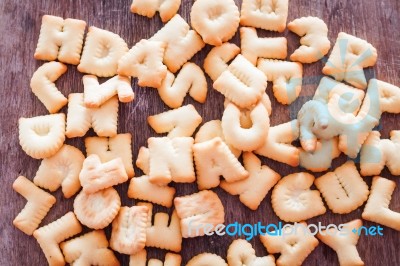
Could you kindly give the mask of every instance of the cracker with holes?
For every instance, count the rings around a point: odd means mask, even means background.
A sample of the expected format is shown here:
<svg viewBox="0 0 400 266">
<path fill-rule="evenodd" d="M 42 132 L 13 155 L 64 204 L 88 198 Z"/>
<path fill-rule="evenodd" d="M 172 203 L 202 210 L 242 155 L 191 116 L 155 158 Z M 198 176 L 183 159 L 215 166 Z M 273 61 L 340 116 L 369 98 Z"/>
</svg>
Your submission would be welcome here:
<svg viewBox="0 0 400 266">
<path fill-rule="evenodd" d="M 37 60 L 55 61 L 56 60 L 66 63 L 75 65 L 79 64 L 82 49 L 84 33 L 86 26 L 86 22 L 82 20 L 72 19 L 70 18 L 64 19 L 60 17 L 48 15 L 44 15 L 42 18 L 42 23 L 39 37 L 34 56 Z"/>
<path fill-rule="evenodd" d="M 172 212 L 172 215 L 170 216 L 166 213 L 162 212 L 158 212 L 154 215 L 154 219 L 152 224 L 153 210 L 153 205 L 149 203 L 138 203 L 139 206 L 146 206 L 148 210 L 148 217 L 146 235 L 146 247 L 153 247 L 161 249 L 170 250 L 174 252 L 180 252 L 182 247 L 182 237 L 180 224 L 178 216 L 176 210 Z M 164 238 L 160 238 L 161 235 Z"/>
<path fill-rule="evenodd" d="M 282 104 L 288 105 L 294 102 L 298 97 L 301 91 L 303 71 L 303 68 L 301 64 L 296 62 L 281 61 L 277 60 L 259 59 L 257 64 L 257 68 L 259 69 L 266 75 L 267 79 L 273 83 L 273 91 L 274 95 L 278 102 Z"/>
<path fill-rule="evenodd" d="M 293 120 L 276 126 L 270 127 L 268 134 L 264 143 L 261 147 L 254 151 L 257 154 L 291 166 L 295 167 L 299 165 L 299 156 L 300 152 L 298 148 L 290 144 L 297 139 L 299 135 L 299 130 L 297 120 Z"/>
<path fill-rule="evenodd" d="M 51 113 L 57 113 L 62 107 L 66 105 L 68 101 L 66 97 L 59 91 L 54 82 L 60 77 L 67 71 L 67 66 L 62 63 L 58 62 L 48 62 L 39 67 L 32 76 L 30 84 L 33 93 L 38 97 L 39 101 L 43 103 L 47 110 Z"/>
<path fill-rule="evenodd" d="M 371 192 L 361 217 L 365 220 L 374 222 L 391 228 L 395 230 L 400 231 L 400 213 L 393 211 L 388 208 L 392 198 L 392 195 L 396 187 L 396 183 L 393 181 L 379 176 L 375 176 L 372 181 Z"/>
<path fill-rule="evenodd" d="M 82 80 L 84 87 L 84 105 L 89 108 L 97 108 L 101 106 L 109 100 L 114 96 L 117 95 L 120 102 L 126 103 L 130 102 L 134 100 L 134 93 L 131 86 L 131 80 L 130 78 L 118 75 L 112 78 L 101 84 L 99 84 L 97 77 L 92 75 L 84 75 Z"/>
<path fill-rule="evenodd" d="M 260 147 L 264 144 L 269 128 L 269 117 L 268 112 L 264 105 L 263 105 L 261 101 L 249 110 L 249 127 L 242 125 L 240 117 L 242 117 L 241 110 L 234 103 L 228 103 L 225 108 L 222 118 L 222 128 L 225 139 L 227 143 L 239 150 L 246 151 L 253 151 Z"/>
<path fill-rule="evenodd" d="M 324 230 L 317 234 L 317 238 L 325 244 L 334 250 L 337 254 L 340 265 L 356 265 L 363 266 L 364 264 L 358 253 L 356 246 L 360 236 L 357 232 L 359 231 L 362 226 L 362 220 L 357 219 L 344 224 L 341 230 L 337 230 L 337 228 L 332 228 Z M 357 233 L 349 233 L 353 231 Z"/>
<path fill-rule="evenodd" d="M 319 191 L 310 189 L 315 179 L 313 175 L 303 172 L 289 175 L 282 178 L 273 189 L 271 199 L 273 210 L 280 219 L 286 222 L 299 222 L 324 214 L 326 210 Z"/>
<path fill-rule="evenodd" d="M 235 182 L 228 183 L 228 182 L 224 180 L 220 183 L 220 187 L 232 195 L 239 195 L 239 198 L 242 203 L 252 210 L 257 210 L 260 204 L 268 193 L 276 183 L 280 180 L 281 176 L 266 165 L 261 165 L 261 160 L 257 156 L 250 152 L 243 153 L 243 160 L 245 169 L 249 172 L 249 176 L 247 179 Z"/>
<path fill-rule="evenodd" d="M 282 32 L 285 30 L 288 13 L 288 0 L 272 0 L 268 1 L 250 0 L 243 0 L 242 4 L 240 22 L 241 25 L 259 28 L 266 30 Z"/>
<path fill-rule="evenodd" d="M 118 74 L 138 78 L 138 85 L 144 87 L 149 87 L 158 88 L 161 84 L 167 73 L 167 67 L 163 63 L 163 59 L 166 47 L 166 43 L 161 41 L 154 41 L 143 39 L 135 44 L 118 62 Z"/>
<path fill-rule="evenodd" d="M 82 186 L 82 191 L 89 194 L 97 192 L 106 188 L 126 182 L 128 178 L 123 162 L 121 158 L 117 158 L 104 163 L 102 163 L 99 156 L 95 154 L 91 154 L 85 159 L 83 163 L 82 169 L 79 175 L 79 179 Z"/>
<path fill-rule="evenodd" d="M 290 56 L 290 60 L 302 63 L 312 63 L 317 61 L 323 58 L 328 52 L 331 46 L 330 42 L 328 38 L 328 28 L 324 21 L 316 17 L 309 16 L 300 18 L 294 20 L 288 24 L 288 29 L 296 34 L 300 36 L 300 42 L 301 46 L 297 49 Z"/>
<path fill-rule="evenodd" d="M 91 194 L 88 194 L 82 191 L 77 195 L 74 201 L 74 212 L 78 220 L 84 225 L 90 228 L 95 229 L 102 229 L 108 226 L 114 219 L 117 215 L 119 211 L 121 205 L 121 201 L 118 192 L 112 187 L 110 187 Z"/>
<path fill-rule="evenodd" d="M 177 13 L 179 8 L 181 4 L 181 0 L 168 0 L 164 1 L 152 0 L 133 0 L 130 9 L 132 13 L 134 13 L 151 18 L 158 12 L 163 23 L 168 21 Z"/>
<path fill-rule="evenodd" d="M 240 48 L 235 44 L 226 42 L 219 46 L 213 47 L 207 55 L 204 60 L 204 64 L 203 66 L 205 71 L 214 82 L 228 67 L 228 63 L 236 57 L 240 52 Z"/>
<path fill-rule="evenodd" d="M 194 139 L 190 137 L 178 137 L 171 139 L 167 137 L 157 138 L 152 137 L 148 139 L 149 153 L 149 181 L 154 184 L 161 185 L 166 185 L 172 181 L 179 183 L 193 183 L 196 179 L 193 164 L 193 147 Z"/>
<path fill-rule="evenodd" d="M 276 37 L 264 38 L 258 37 L 257 32 L 255 28 L 247 27 L 241 27 L 240 30 L 241 50 L 241 54 L 249 61 L 254 65 L 257 65 L 258 58 L 279 59 L 286 59 L 287 55 L 287 39 L 284 37 Z"/>
<path fill-rule="evenodd" d="M 33 232 L 33 235 L 39 244 L 46 258 L 49 265 L 65 265 L 65 260 L 63 255 L 60 249 L 59 244 L 65 240 L 73 236 L 78 234 L 82 231 L 82 227 L 73 212 L 69 212 L 60 218 L 45 226 L 41 227 Z"/>
<path fill-rule="evenodd" d="M 361 149 L 360 154 L 360 164 L 361 174 L 364 176 L 368 176 L 379 175 L 386 165 L 392 175 L 400 175 L 400 159 L 396 156 L 396 152 L 400 149 L 400 131 L 396 130 L 390 131 L 390 139 L 380 139 L 381 135 L 379 131 L 372 131 L 364 143 Z"/>
<path fill-rule="evenodd" d="M 80 62 L 77 68 L 81 72 L 95 75 L 99 77 L 110 77 L 117 74 L 118 62 L 121 57 L 128 51 L 128 47 L 124 40 L 118 35 L 112 32 L 91 26 L 88 30 Z"/>
<path fill-rule="evenodd" d="M 228 67 L 228 69 L 223 72 L 213 84 L 214 89 L 218 91 L 231 101 L 241 108 L 245 108 L 255 104 L 260 100 L 267 86 L 267 79 L 263 72 L 258 69 L 253 65 L 243 56 L 239 54 Z"/>
<path fill-rule="evenodd" d="M 220 183 L 220 179 L 221 175 L 227 182 L 234 182 L 248 178 L 249 174 L 232 153 L 227 145 L 218 137 L 217 137 L 207 141 L 194 144 L 193 149 L 194 159 L 196 167 L 197 181 L 198 188 L 201 190 L 217 187 Z"/>
<path fill-rule="evenodd" d="M 72 265 L 101 265 L 103 264 L 113 266 L 119 266 L 120 264 L 113 251 L 108 248 L 109 244 L 106 235 L 103 230 L 95 230 L 78 237 L 71 239 L 61 243 L 60 247 L 65 257 L 66 262 Z"/>
<path fill-rule="evenodd" d="M 227 144 L 229 148 L 233 155 L 237 158 L 241 155 L 242 151 L 235 148 L 227 143 L 226 143 L 222 128 L 222 124 L 220 120 L 212 120 L 203 124 L 199 129 L 195 136 L 195 143 L 199 143 L 211 140 L 217 137 L 221 138 L 221 140 Z"/>
<path fill-rule="evenodd" d="M 132 144 L 131 146 L 132 139 L 132 135 L 129 133 L 125 133 L 123 134 L 118 134 L 114 137 L 109 138 L 101 137 L 89 137 L 85 138 L 85 144 L 87 156 L 94 154 L 98 155 L 103 163 L 104 163 L 119 157 L 123 160 L 124 166 L 129 178 L 134 177 L 134 170 L 132 160 Z"/>
<path fill-rule="evenodd" d="M 62 113 L 26 118 L 19 118 L 19 142 L 22 148 L 26 153 L 28 155 L 36 159 L 43 159 L 52 156 L 58 152 L 63 145 L 65 138 L 65 115 Z"/>
<path fill-rule="evenodd" d="M 117 251 L 122 254 L 132 255 L 144 249 L 146 241 L 146 230 L 149 217 L 148 216 L 148 208 L 144 206 L 137 206 L 127 207 L 125 206 L 120 208 L 118 215 L 115 218 L 112 223 L 112 230 L 110 242 L 110 245 L 113 250 Z"/>
<path fill-rule="evenodd" d="M 399 87 L 389 83 L 380 80 L 376 80 L 377 88 L 378 86 L 379 96 L 379 100 L 380 106 L 382 113 L 385 112 L 396 114 L 400 113 L 400 89 Z"/>
<path fill-rule="evenodd" d="M 274 231 L 269 234 L 267 234 L 260 236 L 260 240 L 270 254 L 280 253 L 280 255 L 276 262 L 276 266 L 283 266 L 287 265 L 300 266 L 313 250 L 317 247 L 319 243 L 317 239 L 311 233 L 307 227 L 306 223 L 302 222 L 295 225 L 289 224 L 284 227 L 280 233 Z"/>
<path fill-rule="evenodd" d="M 56 198 L 47 192 L 35 186 L 30 180 L 23 176 L 19 176 L 13 183 L 13 189 L 28 201 L 25 206 L 13 221 L 13 225 L 23 232 L 28 235 L 32 235 L 51 208 L 56 202 Z"/>
<path fill-rule="evenodd" d="M 144 176 L 132 178 L 129 185 L 128 192 L 128 197 L 131 198 L 141 200 L 148 201 L 152 203 L 164 206 L 168 208 L 172 207 L 172 204 L 176 189 L 172 187 L 168 186 L 160 186 L 156 184 L 151 183 L 148 176 L 144 175 Z M 153 193 L 149 193 L 150 190 Z"/>
<path fill-rule="evenodd" d="M 33 181 L 38 186 L 54 192 L 61 186 L 65 198 L 70 198 L 80 190 L 81 186 L 79 179 L 79 174 L 82 168 L 83 162 L 85 158 L 83 154 L 79 149 L 69 145 L 64 144 L 57 153 L 50 157 L 43 159 L 37 171 Z"/>
<path fill-rule="evenodd" d="M 69 138 L 81 137 L 85 136 L 88 130 L 92 128 L 99 137 L 112 137 L 117 134 L 118 114 L 118 107 L 119 105 L 117 96 L 114 96 L 98 108 L 88 108 L 85 106 L 83 93 L 71 93 L 68 97 L 68 109 L 66 127 L 66 136 Z"/>
<path fill-rule="evenodd" d="M 235 266 L 251 265 L 256 266 L 256 265 L 271 266 L 275 266 L 275 258 L 272 254 L 264 257 L 256 257 L 255 251 L 250 243 L 243 239 L 235 239 L 230 245 L 227 252 L 227 257 L 228 265 Z"/>
<path fill-rule="evenodd" d="M 366 41 L 343 32 L 339 32 L 337 39 L 330 56 L 322 71 L 326 75 L 332 76 L 338 81 L 344 81 L 357 88 L 364 89 L 367 87 L 367 83 L 364 72 L 364 68 L 370 67 L 374 66 L 377 60 L 377 51 L 371 44 Z"/>
<path fill-rule="evenodd" d="M 178 217 L 180 218 L 181 231 L 184 238 L 191 238 L 205 235 L 216 230 L 216 226 L 225 222 L 225 216 L 224 207 L 217 194 L 209 190 L 205 190 L 189 195 L 175 198 L 174 202 Z M 211 225 L 205 227 L 204 224 Z"/>
<path fill-rule="evenodd" d="M 187 93 L 195 100 L 200 103 L 204 103 L 206 99 L 207 93 L 207 82 L 204 74 L 201 68 L 197 65 L 193 63 L 189 62 L 184 64 L 182 68 L 176 77 L 169 70 L 162 83 L 158 88 L 159 95 L 163 102 L 171 108 L 177 108 L 181 107 L 185 97 Z"/>
<path fill-rule="evenodd" d="M 224 259 L 217 255 L 212 253 L 201 253 L 191 258 L 187 264 L 185 265 L 188 266 L 204 266 L 208 265 L 219 266 L 228 266 L 228 265 Z"/>
<path fill-rule="evenodd" d="M 147 119 L 148 124 L 158 133 L 168 133 L 168 138 L 183 137 L 188 137 L 192 136 L 197 127 L 201 124 L 202 120 L 201 116 L 198 113 L 193 105 L 189 104 L 181 107 L 177 109 L 167 111 L 156 115 L 150 116 Z"/>
<path fill-rule="evenodd" d="M 147 266 L 145 265 L 152 266 L 181 266 L 182 259 L 180 255 L 173 253 L 166 253 L 164 262 L 161 261 L 157 259 L 151 259 L 147 260 L 147 253 L 145 249 L 144 249 L 139 252 L 130 256 L 129 265 L 132 266 Z"/>
<path fill-rule="evenodd" d="M 235 34 L 239 25 L 240 18 L 238 8 L 233 0 L 221 0 L 217 1 L 209 0 L 196 0 L 193 4 L 190 15 L 192 27 L 200 34 L 204 42 L 211 45 L 218 46 L 225 42 L 229 41 Z"/>
<path fill-rule="evenodd" d="M 333 213 L 346 214 L 352 212 L 363 204 L 367 199 L 369 194 L 369 190 L 368 186 L 360 175 L 353 161 L 349 161 L 332 171 L 316 179 L 314 182 L 316 186 L 324 198 L 328 206 L 332 211 Z"/>
<path fill-rule="evenodd" d="M 339 141 L 337 136 L 333 138 L 328 140 L 316 140 L 315 149 L 314 151 L 307 151 L 300 147 L 299 160 L 299 165 L 304 168 L 313 172 L 322 172 L 327 170 L 331 167 L 333 159 L 335 159 L 339 157 L 341 153 L 338 146 Z"/>
<path fill-rule="evenodd" d="M 164 55 L 164 63 L 172 73 L 176 72 L 199 51 L 205 46 L 205 44 L 199 34 L 193 30 L 190 30 L 189 24 L 177 13 L 171 20 L 152 37 L 149 39 L 152 41 L 158 41 L 165 42 L 167 46 L 166 47 Z"/>
</svg>

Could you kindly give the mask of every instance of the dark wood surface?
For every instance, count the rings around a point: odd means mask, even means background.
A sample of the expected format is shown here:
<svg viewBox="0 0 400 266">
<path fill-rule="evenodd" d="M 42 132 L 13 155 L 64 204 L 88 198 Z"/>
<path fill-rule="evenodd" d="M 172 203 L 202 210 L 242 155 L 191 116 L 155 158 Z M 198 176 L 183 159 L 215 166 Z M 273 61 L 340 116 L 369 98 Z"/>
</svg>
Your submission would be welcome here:
<svg viewBox="0 0 400 266">
<path fill-rule="evenodd" d="M 25 204 L 24 199 L 12 190 L 12 183 L 19 174 L 32 179 L 38 168 L 40 161 L 28 157 L 19 147 L 17 121 L 20 116 L 28 117 L 47 114 L 46 109 L 31 92 L 29 85 L 30 79 L 35 70 L 43 63 L 33 58 L 41 24 L 41 17 L 46 14 L 87 20 L 88 25 L 102 28 L 117 33 L 131 46 L 141 39 L 151 37 L 162 25 L 158 16 L 150 19 L 132 14 L 129 10 L 130 0 L 87 1 L 59 0 L 17 1 L 11 0 L 0 0 L 0 40 L 1 94 L 0 111 L 1 121 L 0 208 L 1 212 L 0 229 L 1 252 L 0 265 L 46 265 L 46 260 L 34 238 L 27 236 L 12 226 L 12 221 Z M 398 0 L 290 0 L 289 15 L 288 21 L 304 16 L 318 16 L 326 22 L 329 28 L 329 38 L 333 44 L 339 31 L 344 31 L 367 40 L 378 49 L 378 62 L 374 68 L 367 71 L 369 77 L 373 76 L 396 85 L 400 86 L 400 13 L 400 4 Z M 146 123 L 146 117 L 167 110 L 155 90 L 139 88 L 134 80 L 135 101 L 129 104 L 120 104 L 118 132 L 133 132 L 133 153 L 135 161 L 140 146 L 145 145 L 147 137 L 156 135 Z M 366 265 L 387 266 L 400 265 L 399 245 L 399 232 L 386 228 L 382 237 L 361 237 L 358 246 L 359 252 Z M 260 221 L 264 223 L 279 222 L 272 210 L 269 193 L 256 212 L 251 211 L 241 204 L 238 199 L 217 188 L 215 190 L 222 199 L 226 212 L 226 223 L 237 221 L 243 223 L 254 223 Z M 268 90 L 273 106 L 272 126 L 294 118 L 302 103 L 312 96 L 321 77 L 321 70 L 324 63 L 320 61 L 311 65 L 304 65 L 304 83 L 300 98 L 289 107 L 278 104 L 272 95 L 269 86 Z M 227 236 L 223 237 L 215 236 L 184 240 L 182 249 L 183 265 L 194 255 L 204 252 L 213 252 L 225 258 L 228 246 L 233 239 Z M 221 117 L 223 106 L 223 97 L 211 88 L 211 83 L 208 78 L 209 89 L 207 102 L 203 105 L 194 103 L 204 122 Z M 57 86 L 65 94 L 83 91 L 82 76 L 75 68 L 70 66 L 67 73 L 58 80 Z M 334 251 L 320 243 L 303 265 L 339 265 Z M 56 191 L 57 203 L 49 212 L 42 225 L 53 221 L 72 209 L 73 199 L 67 200 L 63 198 L 61 192 Z M 335 223 L 343 223 L 361 217 L 363 206 L 348 215 L 334 215 L 329 211 L 324 215 L 310 220 L 310 222 Z M 399 116 L 384 114 L 381 125 L 384 138 L 388 137 L 389 130 L 398 129 Z M 263 162 L 284 176 L 302 170 L 264 159 Z M 290 55 L 299 44 L 297 36 L 286 31 L 282 34 L 259 31 L 261 35 L 268 36 L 282 35 L 288 38 Z M 177 196 L 193 193 L 197 190 L 195 184 L 178 185 Z M 127 198 L 126 194 L 128 183 L 118 186 L 123 205 L 133 205 L 135 201 Z M 191 1 L 183 0 L 179 13 L 189 21 Z M 400 212 L 400 187 L 394 191 L 391 208 Z M 259 256 L 267 254 L 259 239 L 255 238 L 251 242 Z M 203 59 L 211 47 L 207 46 L 191 60 L 202 66 Z M 149 256 L 163 259 L 165 252 L 161 250 L 149 249 Z M 83 139 L 73 139 L 66 142 L 78 147 L 84 152 Z M 385 170 L 381 176 L 395 180 L 399 187 L 400 182 L 398 177 L 393 177 Z M 123 265 L 128 265 L 128 256 L 117 255 Z M 342 156 L 333 163 L 336 167 L 347 160 Z M 237 33 L 233 41 L 239 45 L 239 37 Z M 156 211 L 172 211 L 157 206 Z M 193 103 L 188 97 L 184 103 Z M 366 226 L 373 224 L 365 221 Z M 369 185 L 371 178 L 366 178 Z M 142 174 L 136 169 L 137 175 Z"/>
</svg>

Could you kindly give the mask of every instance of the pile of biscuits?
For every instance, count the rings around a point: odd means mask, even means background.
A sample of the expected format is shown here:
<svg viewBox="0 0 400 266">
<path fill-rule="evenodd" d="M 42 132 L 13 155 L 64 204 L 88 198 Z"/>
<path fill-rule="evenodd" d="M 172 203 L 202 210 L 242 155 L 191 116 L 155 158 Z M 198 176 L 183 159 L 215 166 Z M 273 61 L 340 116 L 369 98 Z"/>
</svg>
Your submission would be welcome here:
<svg viewBox="0 0 400 266">
<path fill-rule="evenodd" d="M 44 15 L 34 58 L 49 61 L 37 69 L 31 80 L 31 89 L 50 114 L 19 119 L 19 138 L 22 149 L 33 158 L 42 160 L 33 182 L 20 175 L 12 187 L 28 201 L 13 223 L 18 229 L 36 238 L 50 265 L 120 265 L 113 251 L 130 255 L 130 265 L 147 265 L 146 246 L 168 250 L 164 265 L 177 266 L 181 264 L 182 238 L 205 236 L 224 223 L 224 206 L 212 188 L 219 186 L 232 195 L 238 195 L 241 202 L 254 211 L 272 189 L 272 207 L 277 216 L 286 223 L 301 222 L 326 213 L 324 201 L 333 213 L 345 214 L 353 211 L 367 202 L 361 218 L 400 230 L 400 214 L 388 209 L 396 182 L 378 176 L 386 165 L 393 175 L 400 175 L 400 159 L 394 155 L 400 144 L 400 131 L 392 131 L 391 139 L 381 139 L 379 131 L 374 131 L 383 112 L 400 113 L 400 88 L 376 79 L 366 80 L 363 69 L 375 65 L 377 58 L 377 50 L 366 41 L 345 33 L 340 33 L 323 70 L 324 75 L 312 100 L 304 104 L 295 120 L 270 127 L 271 103 L 265 91 L 268 81 L 273 83 L 273 95 L 280 104 L 289 105 L 300 95 L 304 66 L 322 59 L 331 49 L 327 25 L 317 17 L 298 18 L 287 24 L 288 0 L 259 1 L 244 0 L 240 10 L 233 0 L 196 0 L 191 8 L 191 26 L 178 14 L 180 0 L 153 1 L 133 0 L 131 12 L 152 18 L 158 11 L 165 25 L 152 38 L 139 41 L 130 50 L 121 36 L 103 29 L 89 27 L 85 38 L 86 21 Z M 328 230 L 315 237 L 302 229 L 289 237 L 267 234 L 260 237 L 269 254 L 281 253 L 276 262 L 274 255 L 256 257 L 253 247 L 245 240 L 234 240 L 229 247 L 226 261 L 218 255 L 207 253 L 197 255 L 188 262 L 188 266 L 251 265 L 300 265 L 321 241 L 336 251 L 341 265 L 364 265 L 356 249 L 359 234 L 337 234 Z M 135 100 L 130 78 L 137 78 L 139 86 L 156 88 L 161 99 L 171 110 L 148 117 L 148 124 L 158 133 L 168 133 L 165 137 L 148 138 L 148 147 L 141 147 L 135 164 L 146 174 L 135 178 L 130 133 L 117 133 L 119 102 L 128 103 Z M 214 46 L 204 60 L 204 70 L 213 82 L 213 88 L 225 96 L 224 111 L 221 120 L 208 121 L 198 128 L 204 122 L 193 105 L 182 105 L 187 93 L 197 102 L 205 103 L 207 94 L 207 81 L 202 68 L 189 60 L 207 44 Z M 328 171 L 334 158 L 342 153 L 353 159 L 360 154 L 360 173 L 352 160 L 318 178 L 307 172 L 296 173 L 283 177 L 261 162 L 256 154 L 293 167 L 300 166 L 312 172 Z M 68 70 L 65 64 L 77 65 L 77 69 L 83 73 L 83 93 L 70 93 L 67 98 L 56 88 L 55 81 Z M 57 201 L 50 193 L 61 187 L 65 198 L 75 197 L 73 210 L 52 223 L 38 228 L 43 219 Z M 256 29 L 283 32 L 287 26 L 289 30 L 300 36 L 300 45 L 287 62 L 287 41 L 285 37 L 259 38 Z M 114 186 L 129 181 L 128 197 L 143 201 L 135 206 L 121 206 L 120 196 Z M 197 183 L 200 192 L 175 198 L 175 188 L 168 185 L 172 183 Z M 85 138 L 86 156 L 77 148 L 64 143 L 66 138 L 84 137 L 91 127 L 98 136 Z M 174 209 L 171 217 L 165 213 L 156 213 L 152 224 L 153 203 Z M 342 230 L 362 227 L 362 219 L 347 222 Z M 240 26 L 241 48 L 229 42 Z M 363 176 L 374 176 L 371 189 L 364 181 Z M 111 224 L 111 239 L 107 239 L 103 229 Z M 94 230 L 72 239 L 82 231 L 82 225 Z M 209 223 L 211 229 L 202 227 L 193 233 L 190 228 Z M 161 261 L 150 259 L 148 265 L 162 265 Z M 58 112 L 68 103 L 68 115 Z M 110 77 L 103 83 L 99 84 L 98 77 Z M 300 139 L 301 148 L 291 143 Z M 318 190 L 310 189 L 314 183 Z"/>
</svg>

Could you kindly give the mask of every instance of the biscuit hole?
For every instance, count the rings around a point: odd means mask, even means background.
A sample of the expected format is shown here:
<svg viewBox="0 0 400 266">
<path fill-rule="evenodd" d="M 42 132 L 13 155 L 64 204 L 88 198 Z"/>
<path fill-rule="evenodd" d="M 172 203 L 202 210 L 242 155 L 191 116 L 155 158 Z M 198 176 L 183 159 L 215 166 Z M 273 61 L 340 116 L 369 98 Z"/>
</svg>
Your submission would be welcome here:
<svg viewBox="0 0 400 266">
<path fill-rule="evenodd" d="M 214 7 L 209 9 L 208 14 L 208 18 L 211 20 L 216 20 L 221 17 L 222 13 L 222 8 L 220 6 L 216 6 Z"/>
<path fill-rule="evenodd" d="M 99 45 L 99 49 L 97 55 L 98 58 L 103 58 L 107 57 L 110 53 L 110 47 L 108 43 L 103 43 Z"/>
<path fill-rule="evenodd" d="M 36 125 L 33 129 L 35 133 L 39 136 L 46 136 L 48 135 L 50 131 L 50 127 L 47 125 Z"/>
</svg>

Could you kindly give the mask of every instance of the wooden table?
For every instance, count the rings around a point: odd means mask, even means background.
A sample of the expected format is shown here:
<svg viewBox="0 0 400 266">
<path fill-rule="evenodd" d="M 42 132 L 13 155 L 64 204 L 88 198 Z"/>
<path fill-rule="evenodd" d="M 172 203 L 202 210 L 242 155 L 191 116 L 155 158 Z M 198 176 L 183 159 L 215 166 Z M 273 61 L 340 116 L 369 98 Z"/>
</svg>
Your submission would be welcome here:
<svg viewBox="0 0 400 266">
<path fill-rule="evenodd" d="M 27 236 L 12 226 L 12 221 L 25 204 L 25 200 L 12 190 L 12 183 L 19 174 L 32 179 L 37 171 L 40 161 L 28 157 L 19 147 L 17 121 L 20 116 L 29 117 L 46 114 L 45 108 L 31 92 L 29 85 L 30 79 L 35 70 L 43 63 L 33 59 L 41 24 L 41 17 L 45 14 L 81 19 L 87 21 L 88 25 L 102 28 L 117 33 L 131 46 L 141 39 L 151 37 L 162 25 L 158 16 L 150 20 L 129 12 L 130 0 L 87 1 L 79 0 L 24 1 L 2 0 L 0 4 L 0 52 L 1 108 L 1 159 L 0 172 L 2 177 L 0 190 L 1 226 L 0 232 L 1 248 L 0 265 L 46 265 L 46 260 L 35 239 Z M 400 13 L 400 2 L 396 0 L 291 0 L 288 21 L 304 16 L 318 16 L 326 22 L 329 28 L 329 38 L 333 44 L 338 33 L 343 31 L 367 40 L 378 49 L 378 62 L 374 68 L 367 71 L 369 77 L 373 76 L 398 86 L 400 85 Z M 140 146 L 146 145 L 146 138 L 156 135 L 146 122 L 147 116 L 165 111 L 167 107 L 160 100 L 156 90 L 139 88 L 134 80 L 135 101 L 129 104 L 120 104 L 119 132 L 133 132 L 133 152 L 135 160 Z M 358 246 L 359 252 L 366 265 L 387 266 L 400 265 L 399 245 L 399 232 L 386 228 L 382 237 L 361 237 Z M 271 211 L 270 192 L 257 211 L 251 211 L 241 204 L 238 199 L 217 188 L 215 190 L 222 199 L 226 212 L 226 223 L 237 221 L 243 223 L 268 222 L 278 222 L 278 217 Z M 320 61 L 314 64 L 304 66 L 305 83 L 299 99 L 288 108 L 277 103 L 273 96 L 269 87 L 267 91 L 272 101 L 273 109 L 272 126 L 294 118 L 301 105 L 313 94 L 320 79 L 324 62 Z M 183 266 L 194 255 L 208 251 L 226 257 L 227 248 L 233 239 L 227 236 L 221 237 L 214 236 L 183 240 Z M 187 97 L 184 104 L 193 103 L 205 121 L 220 118 L 223 110 L 223 97 L 211 87 L 211 83 L 209 79 L 209 89 L 207 102 L 203 105 L 195 103 Z M 69 67 L 67 73 L 58 80 L 58 88 L 65 94 L 83 91 L 82 76 L 74 67 Z M 304 265 L 338 265 L 336 254 L 329 248 L 321 243 L 306 260 Z M 41 225 L 54 221 L 72 208 L 73 200 L 66 200 L 58 190 L 56 191 L 57 204 L 49 213 Z M 313 223 L 343 223 L 361 217 L 363 206 L 348 215 L 336 215 L 328 211 L 325 215 L 309 220 Z M 399 117 L 384 113 L 381 123 L 383 137 L 387 138 L 390 130 L 398 129 Z M 265 159 L 263 162 L 284 176 L 302 170 L 293 168 Z M 298 37 L 286 30 L 282 35 L 288 38 L 290 55 L 298 46 Z M 197 190 L 196 184 L 178 185 L 177 196 L 193 193 Z M 132 206 L 136 202 L 126 197 L 127 184 L 118 186 L 123 205 Z M 257 237 L 251 241 L 259 257 L 268 254 Z M 192 1 L 184 0 L 179 13 L 188 20 Z M 391 206 L 393 210 L 400 211 L 400 191 L 398 187 L 394 194 Z M 194 62 L 202 65 L 204 57 L 211 48 L 208 46 L 193 58 Z M 161 250 L 149 249 L 149 256 L 162 259 L 165 253 Z M 82 138 L 66 141 L 84 151 Z M 394 180 L 400 185 L 399 178 L 391 176 L 386 169 L 381 175 Z M 128 256 L 117 255 L 123 265 L 128 265 Z M 346 157 L 342 156 L 333 163 L 336 167 L 346 161 Z M 281 34 L 264 32 L 263 36 L 277 36 Z M 172 211 L 157 206 L 155 211 Z M 239 45 L 239 37 L 237 33 L 233 41 Z M 369 185 L 371 179 L 366 178 Z M 373 225 L 366 221 L 365 225 Z M 136 169 L 137 175 L 142 174 Z"/>
</svg>

